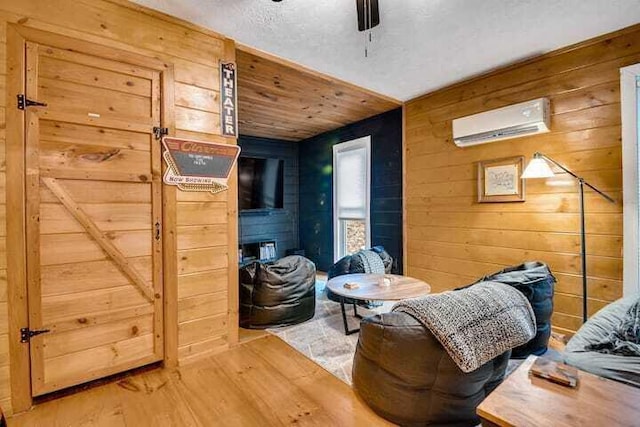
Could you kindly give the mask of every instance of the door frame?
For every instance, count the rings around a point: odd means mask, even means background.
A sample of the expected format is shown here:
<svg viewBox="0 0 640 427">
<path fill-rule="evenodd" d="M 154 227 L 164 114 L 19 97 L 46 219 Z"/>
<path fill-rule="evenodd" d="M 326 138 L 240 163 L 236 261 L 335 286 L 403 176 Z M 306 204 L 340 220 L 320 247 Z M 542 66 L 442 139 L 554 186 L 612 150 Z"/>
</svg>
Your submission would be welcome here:
<svg viewBox="0 0 640 427">
<path fill-rule="evenodd" d="M 12 250 L 7 252 L 7 285 L 10 375 L 12 407 L 14 414 L 29 409 L 32 404 L 30 347 L 20 342 L 20 328 L 28 326 L 27 280 L 26 203 L 25 145 L 27 113 L 14 107 L 17 95 L 24 92 L 26 85 L 26 42 L 32 42 L 65 49 L 72 47 L 74 51 L 100 56 L 150 69 L 159 72 L 161 77 L 161 124 L 168 129 L 170 135 L 175 135 L 174 104 L 174 73 L 173 64 L 151 57 L 31 28 L 9 22 L 7 26 L 6 153 L 6 209 L 9 213 L 6 217 L 6 245 Z M 164 307 L 163 311 L 164 333 L 164 366 L 177 367 L 178 346 L 176 191 L 176 187 L 162 184 L 163 251 L 163 279 Z M 166 167 L 163 161 L 162 171 L 163 175 Z"/>
</svg>

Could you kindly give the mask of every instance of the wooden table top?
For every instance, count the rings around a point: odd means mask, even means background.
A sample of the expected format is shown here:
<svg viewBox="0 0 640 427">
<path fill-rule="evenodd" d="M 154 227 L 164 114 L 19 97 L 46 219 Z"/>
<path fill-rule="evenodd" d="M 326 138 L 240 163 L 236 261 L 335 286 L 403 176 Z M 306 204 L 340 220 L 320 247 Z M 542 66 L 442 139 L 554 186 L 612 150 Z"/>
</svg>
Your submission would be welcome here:
<svg viewBox="0 0 640 427">
<path fill-rule="evenodd" d="M 366 300 L 374 300 L 391 301 L 400 300 L 422 296 L 430 293 L 431 288 L 428 284 L 422 281 L 411 277 L 391 274 L 347 274 L 330 279 L 327 283 L 327 288 L 336 294 L 353 299 Z M 392 283 L 387 286 L 382 286 L 378 283 L 385 277 L 391 279 Z M 355 289 L 348 289 L 344 287 L 344 283 L 358 283 L 359 287 Z"/>
<path fill-rule="evenodd" d="M 537 356 L 531 356 L 477 407 L 477 412 L 480 417 L 498 426 L 552 426 L 556 427 L 593 426 L 638 426 L 640 422 L 640 389 L 590 374 L 583 371 L 578 371 L 579 382 L 576 388 L 565 387 L 540 378 L 529 375 L 530 368 Z"/>
</svg>

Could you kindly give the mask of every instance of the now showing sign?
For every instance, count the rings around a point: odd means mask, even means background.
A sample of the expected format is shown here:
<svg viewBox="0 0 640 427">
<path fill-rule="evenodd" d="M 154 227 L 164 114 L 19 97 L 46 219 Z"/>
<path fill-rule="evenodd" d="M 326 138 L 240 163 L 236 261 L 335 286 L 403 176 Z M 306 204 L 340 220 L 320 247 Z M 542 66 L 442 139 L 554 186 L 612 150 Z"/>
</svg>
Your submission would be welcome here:
<svg viewBox="0 0 640 427">
<path fill-rule="evenodd" d="M 206 191 L 217 193 L 228 189 L 227 182 L 240 152 L 239 146 L 168 137 L 163 137 L 162 142 L 165 149 L 163 157 L 167 164 L 167 168 L 163 180 L 167 185 L 175 185 L 180 189 L 186 191 Z"/>
<path fill-rule="evenodd" d="M 220 66 L 221 86 L 220 91 L 221 109 L 221 128 L 223 136 L 238 137 L 237 120 L 237 84 L 236 65 L 232 62 L 226 63 L 220 61 Z"/>
</svg>

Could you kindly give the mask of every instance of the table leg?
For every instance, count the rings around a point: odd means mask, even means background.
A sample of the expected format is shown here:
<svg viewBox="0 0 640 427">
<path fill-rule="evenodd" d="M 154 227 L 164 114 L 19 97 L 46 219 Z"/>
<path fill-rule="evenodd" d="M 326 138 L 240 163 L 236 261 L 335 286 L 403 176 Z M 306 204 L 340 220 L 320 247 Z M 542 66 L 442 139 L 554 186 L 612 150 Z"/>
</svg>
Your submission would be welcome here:
<svg viewBox="0 0 640 427">
<path fill-rule="evenodd" d="M 348 324 L 346 315 L 345 302 L 345 298 L 341 296 L 340 299 L 342 317 L 344 326 L 345 334 L 346 335 L 350 335 L 354 333 L 359 332 L 360 328 L 352 329 L 350 331 Z M 357 314 L 355 307 L 355 303 L 354 306 L 354 312 Z"/>
<path fill-rule="evenodd" d="M 358 313 L 357 310 L 357 304 L 354 299 L 353 305 L 354 315 L 354 317 L 361 319 L 364 317 Z"/>
</svg>

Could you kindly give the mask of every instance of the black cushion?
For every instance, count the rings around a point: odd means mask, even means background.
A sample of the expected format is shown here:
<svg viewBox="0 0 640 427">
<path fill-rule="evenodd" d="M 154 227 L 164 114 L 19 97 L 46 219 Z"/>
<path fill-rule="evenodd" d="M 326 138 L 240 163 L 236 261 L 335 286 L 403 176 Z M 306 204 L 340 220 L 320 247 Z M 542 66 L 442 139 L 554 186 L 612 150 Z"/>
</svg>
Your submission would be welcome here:
<svg viewBox="0 0 640 427">
<path fill-rule="evenodd" d="M 314 316 L 315 310 L 315 289 L 316 271 L 315 264 L 303 256 L 288 256 L 268 265 L 255 262 L 240 269 L 239 277 L 240 285 L 240 326 L 246 328 L 263 328 L 296 324 L 308 320 Z"/>
<path fill-rule="evenodd" d="M 551 335 L 551 317 L 553 313 L 553 299 L 555 279 L 548 266 L 541 262 L 526 262 L 519 265 L 507 268 L 496 273 L 487 276 L 476 282 L 489 281 L 499 282 L 512 286 L 525 295 L 532 307 L 536 318 L 537 332 L 535 337 L 526 344 L 513 349 L 511 357 L 517 359 L 526 358 L 529 354 L 540 355 L 547 351 L 549 339 Z"/>
<path fill-rule="evenodd" d="M 377 413 L 385 419 L 401 425 L 477 426 L 481 421 L 476 414 L 476 407 L 503 380 L 509 357 L 509 352 L 505 353 L 470 373 L 462 372 L 435 337 L 428 330 L 412 317 L 404 313 L 392 312 L 363 319 L 353 365 L 353 386 L 358 395 Z"/>
</svg>

